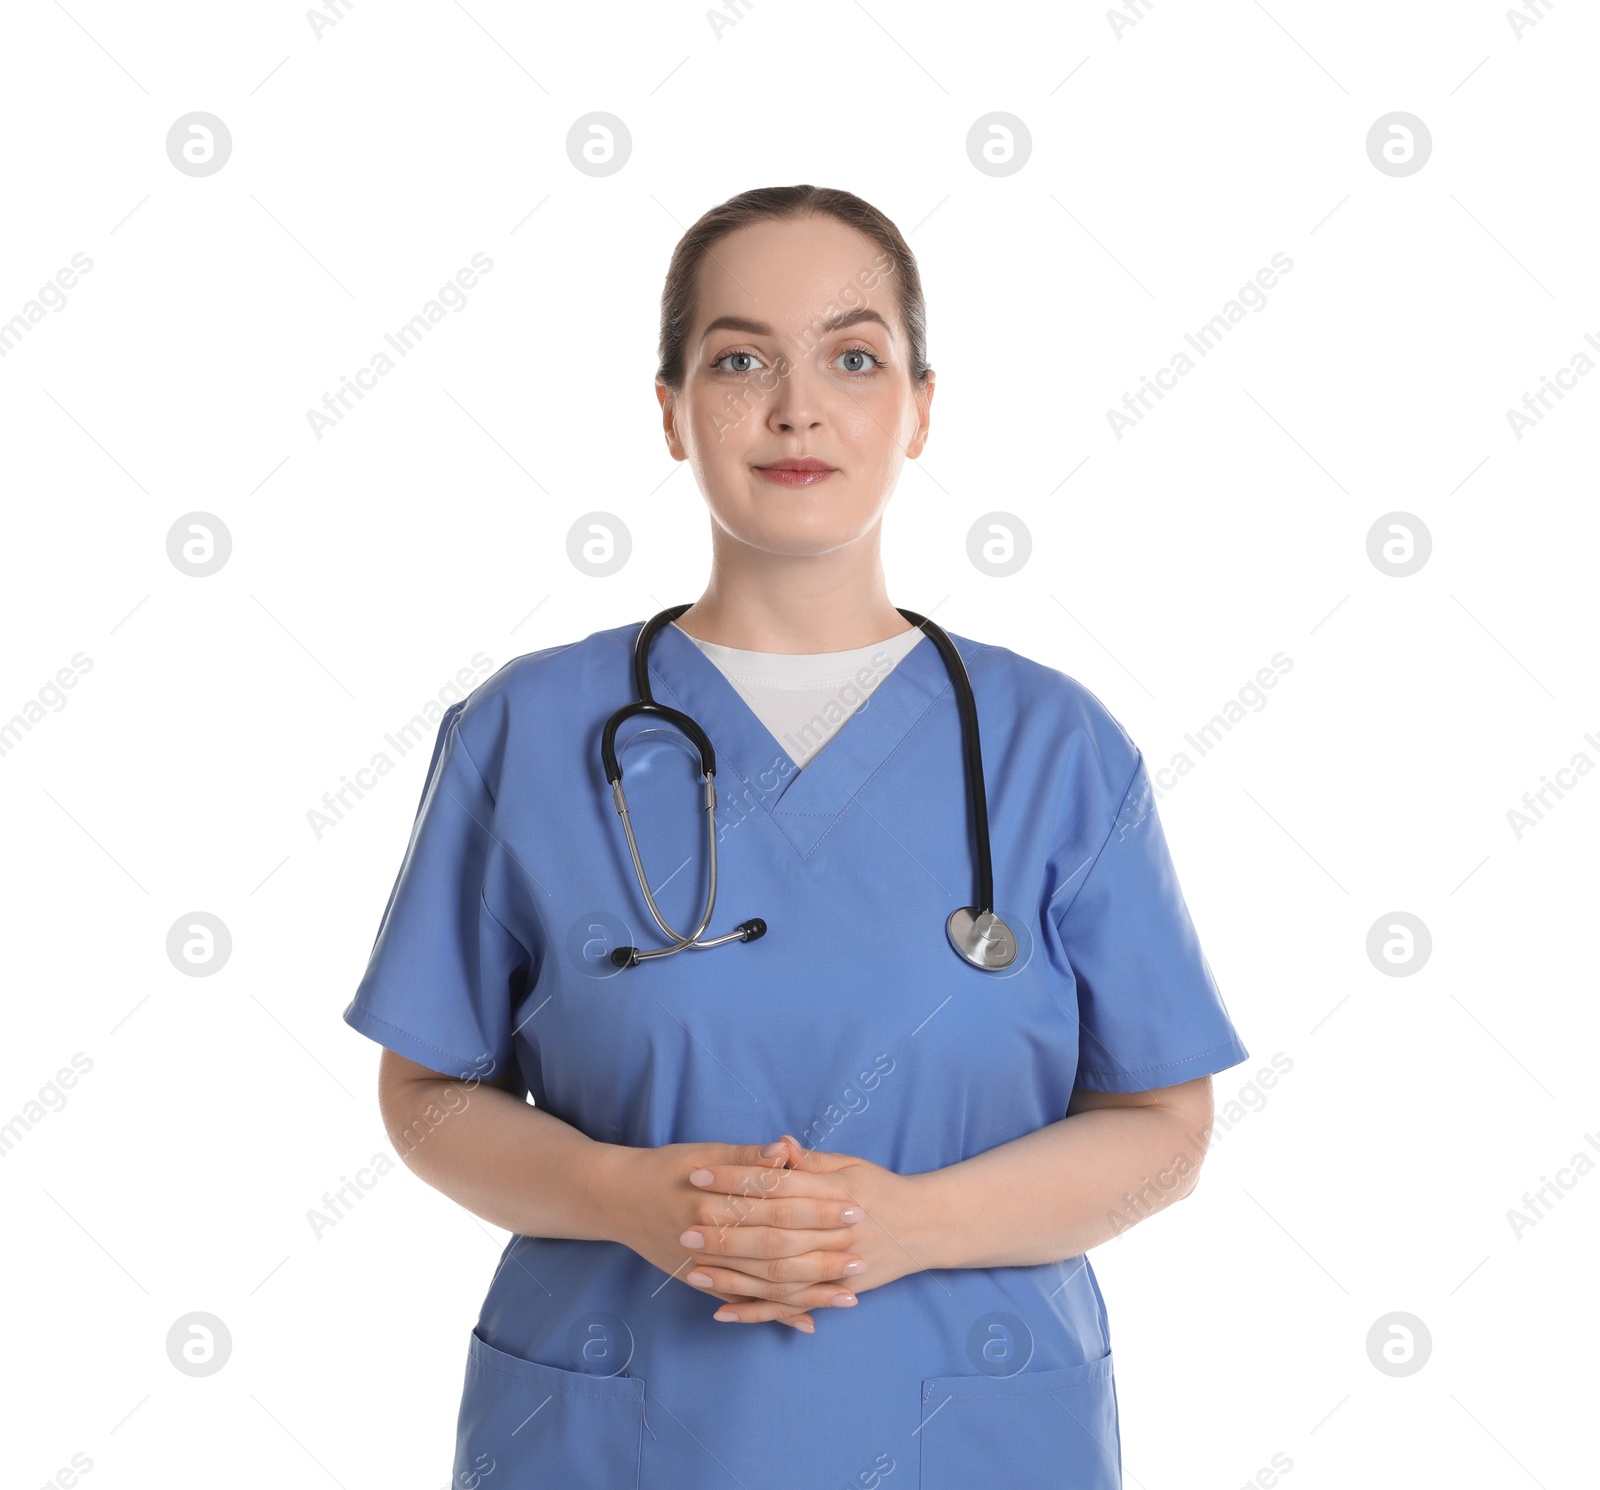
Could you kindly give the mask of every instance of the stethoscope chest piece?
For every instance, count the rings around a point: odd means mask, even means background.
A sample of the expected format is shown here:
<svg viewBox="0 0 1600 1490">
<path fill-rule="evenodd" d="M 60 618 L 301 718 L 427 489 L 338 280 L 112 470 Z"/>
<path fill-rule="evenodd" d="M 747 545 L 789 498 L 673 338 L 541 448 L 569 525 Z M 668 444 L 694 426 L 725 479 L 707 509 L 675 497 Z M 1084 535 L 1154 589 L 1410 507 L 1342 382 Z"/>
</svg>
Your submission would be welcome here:
<svg viewBox="0 0 1600 1490">
<path fill-rule="evenodd" d="M 946 923 L 948 937 L 956 952 L 971 965 L 981 970 L 998 970 L 1009 966 L 1017 957 L 1017 944 L 1014 934 L 1002 919 L 992 911 L 980 911 L 975 907 L 964 907 L 953 911 Z"/>
</svg>

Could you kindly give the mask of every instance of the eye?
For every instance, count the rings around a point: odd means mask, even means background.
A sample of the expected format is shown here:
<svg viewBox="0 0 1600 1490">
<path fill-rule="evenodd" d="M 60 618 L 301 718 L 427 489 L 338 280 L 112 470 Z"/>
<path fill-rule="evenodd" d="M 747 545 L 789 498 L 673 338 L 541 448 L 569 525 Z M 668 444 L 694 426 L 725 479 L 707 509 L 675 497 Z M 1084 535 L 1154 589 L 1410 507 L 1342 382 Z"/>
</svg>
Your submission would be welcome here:
<svg viewBox="0 0 1600 1490">
<path fill-rule="evenodd" d="M 746 358 L 753 364 L 757 359 L 756 354 L 746 351 L 733 351 L 722 355 L 711 363 L 712 368 L 737 374 L 747 373 L 755 369 L 749 366 L 743 366 L 736 368 L 724 368 L 723 364 L 732 359 Z"/>
<path fill-rule="evenodd" d="M 859 345 L 848 348 L 838 355 L 837 361 L 847 358 L 855 360 L 854 365 L 847 366 L 844 371 L 857 376 L 866 375 L 872 367 L 881 368 L 886 366 L 886 362 L 874 354 L 869 348 Z"/>
</svg>

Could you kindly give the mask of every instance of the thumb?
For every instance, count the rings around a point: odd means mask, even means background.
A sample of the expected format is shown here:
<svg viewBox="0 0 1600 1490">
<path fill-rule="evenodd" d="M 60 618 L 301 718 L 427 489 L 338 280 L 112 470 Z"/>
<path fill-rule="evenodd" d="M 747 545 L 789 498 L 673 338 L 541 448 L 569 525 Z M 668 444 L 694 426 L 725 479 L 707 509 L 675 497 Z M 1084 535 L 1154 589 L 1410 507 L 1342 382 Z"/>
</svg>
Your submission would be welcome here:
<svg viewBox="0 0 1600 1490">
<path fill-rule="evenodd" d="M 853 1161 L 846 1156 L 831 1154 L 805 1148 L 800 1142 L 791 1135 L 785 1134 L 780 1141 L 783 1155 L 787 1168 L 816 1173 L 832 1172 L 849 1166 Z"/>
</svg>

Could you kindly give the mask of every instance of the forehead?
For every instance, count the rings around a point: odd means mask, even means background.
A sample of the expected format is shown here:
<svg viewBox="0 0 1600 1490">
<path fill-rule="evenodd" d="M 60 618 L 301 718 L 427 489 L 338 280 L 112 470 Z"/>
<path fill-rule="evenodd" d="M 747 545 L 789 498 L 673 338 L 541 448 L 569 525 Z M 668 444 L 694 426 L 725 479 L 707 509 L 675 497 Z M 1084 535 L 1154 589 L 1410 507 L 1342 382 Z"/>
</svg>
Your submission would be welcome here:
<svg viewBox="0 0 1600 1490">
<path fill-rule="evenodd" d="M 832 217 L 819 216 L 794 220 L 768 220 L 746 225 L 724 236 L 708 252 L 699 270 L 694 334 L 698 337 L 715 318 L 732 315 L 766 323 L 781 331 L 825 313 L 868 306 L 879 311 L 899 334 L 890 257 L 873 239 Z"/>
</svg>

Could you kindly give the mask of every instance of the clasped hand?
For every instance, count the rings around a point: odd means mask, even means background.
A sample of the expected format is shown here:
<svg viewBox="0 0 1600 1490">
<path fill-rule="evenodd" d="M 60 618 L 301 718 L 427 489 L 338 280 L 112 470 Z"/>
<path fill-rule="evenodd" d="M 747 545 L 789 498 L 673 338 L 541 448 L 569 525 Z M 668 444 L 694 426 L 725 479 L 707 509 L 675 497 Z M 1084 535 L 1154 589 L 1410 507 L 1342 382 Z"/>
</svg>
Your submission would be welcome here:
<svg viewBox="0 0 1600 1490">
<path fill-rule="evenodd" d="M 725 1302 L 712 1316 L 722 1322 L 779 1322 L 808 1334 L 814 1331 L 813 1307 L 853 1307 L 857 1294 L 935 1264 L 925 1255 L 933 1239 L 925 1175 L 904 1176 L 859 1157 L 811 1151 L 786 1134 L 772 1145 L 678 1144 L 634 1152 L 649 1166 L 645 1184 L 633 1191 L 635 1219 L 628 1245 L 655 1265 Z"/>
</svg>

